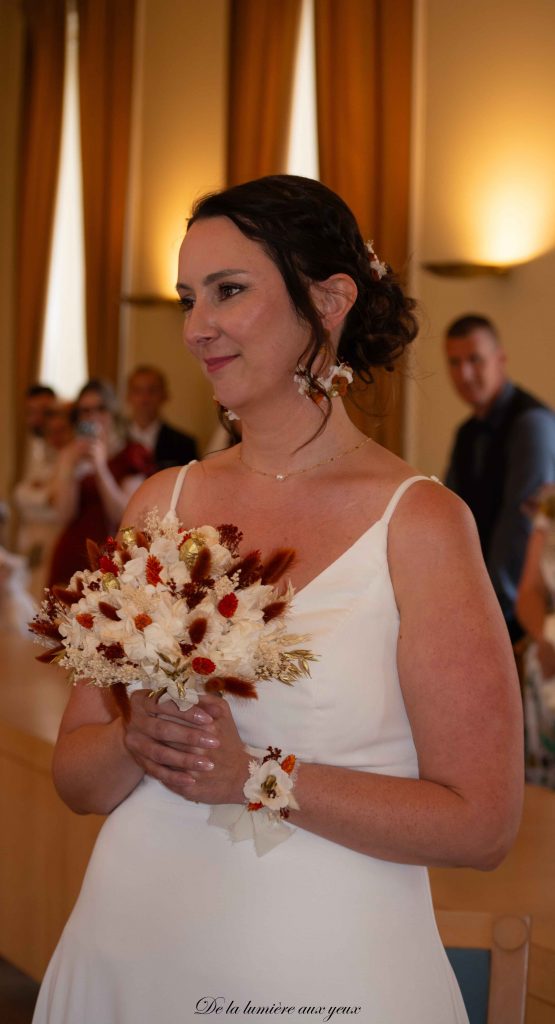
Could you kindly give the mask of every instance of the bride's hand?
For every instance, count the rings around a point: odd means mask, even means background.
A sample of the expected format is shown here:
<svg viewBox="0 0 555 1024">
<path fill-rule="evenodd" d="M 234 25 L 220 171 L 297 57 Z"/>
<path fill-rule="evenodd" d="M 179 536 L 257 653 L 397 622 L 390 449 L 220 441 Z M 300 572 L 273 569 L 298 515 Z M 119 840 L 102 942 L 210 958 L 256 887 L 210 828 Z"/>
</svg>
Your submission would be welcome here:
<svg viewBox="0 0 555 1024">
<path fill-rule="evenodd" d="M 213 754 L 221 745 L 213 715 L 198 705 L 184 712 L 179 710 L 172 702 L 160 703 L 151 697 L 146 690 L 139 690 L 132 694 L 129 703 L 129 716 L 125 725 L 124 742 L 127 750 L 144 771 L 176 792 L 183 792 L 183 786 L 188 783 L 194 787 L 198 778 L 213 771 Z"/>
<path fill-rule="evenodd" d="M 179 788 L 170 782 L 166 784 L 189 800 L 210 804 L 245 803 L 243 787 L 249 776 L 248 769 L 250 758 L 246 752 L 234 720 L 230 706 L 226 700 L 214 695 L 202 695 L 196 709 L 200 713 L 210 715 L 213 729 L 211 733 L 218 741 L 218 745 L 207 753 L 214 767 L 210 771 L 193 769 L 188 775 L 192 777 L 178 783 Z"/>
</svg>

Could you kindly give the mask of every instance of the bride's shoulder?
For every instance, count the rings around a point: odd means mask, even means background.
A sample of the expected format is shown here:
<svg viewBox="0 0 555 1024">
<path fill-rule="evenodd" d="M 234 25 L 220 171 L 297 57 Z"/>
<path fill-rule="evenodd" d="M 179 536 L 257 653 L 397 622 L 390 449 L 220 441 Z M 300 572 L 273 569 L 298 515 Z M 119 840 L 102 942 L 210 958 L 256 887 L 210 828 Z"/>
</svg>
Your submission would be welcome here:
<svg viewBox="0 0 555 1024">
<path fill-rule="evenodd" d="M 481 561 L 480 547 L 475 520 L 466 503 L 434 477 L 422 477 L 418 476 L 407 488 L 398 502 L 390 521 L 388 548 L 391 562 L 411 569 L 421 562 L 431 559 L 442 563 L 446 566 L 458 564 L 462 561 Z M 407 482 L 418 475 L 413 472 L 404 477 Z"/>
<path fill-rule="evenodd" d="M 140 526 L 148 512 L 157 507 L 162 514 L 169 509 L 173 493 L 181 467 L 172 467 L 160 471 L 147 478 L 133 494 L 122 517 L 122 524 L 131 524 Z"/>
</svg>

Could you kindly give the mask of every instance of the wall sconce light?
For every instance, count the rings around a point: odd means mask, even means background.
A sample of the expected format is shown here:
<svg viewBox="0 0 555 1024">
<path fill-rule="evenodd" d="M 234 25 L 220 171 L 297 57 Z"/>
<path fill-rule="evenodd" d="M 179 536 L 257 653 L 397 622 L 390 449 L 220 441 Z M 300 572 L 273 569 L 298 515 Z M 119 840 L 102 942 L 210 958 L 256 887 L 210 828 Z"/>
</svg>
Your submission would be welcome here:
<svg viewBox="0 0 555 1024">
<path fill-rule="evenodd" d="M 506 277 L 517 264 L 510 265 L 506 264 L 494 265 L 496 264 L 484 264 L 468 262 L 444 261 L 430 261 L 422 264 L 424 269 L 438 276 L 456 278 L 471 278 L 479 276 L 487 276 Z"/>
</svg>

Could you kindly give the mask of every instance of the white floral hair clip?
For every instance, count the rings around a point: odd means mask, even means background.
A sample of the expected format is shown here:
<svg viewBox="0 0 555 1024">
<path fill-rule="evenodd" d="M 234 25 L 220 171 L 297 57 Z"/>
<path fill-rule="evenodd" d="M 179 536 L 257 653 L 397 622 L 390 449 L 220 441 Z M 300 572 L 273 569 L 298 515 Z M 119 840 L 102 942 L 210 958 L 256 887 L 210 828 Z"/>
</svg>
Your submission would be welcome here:
<svg viewBox="0 0 555 1024">
<path fill-rule="evenodd" d="M 376 280 L 379 280 L 388 274 L 388 266 L 378 258 L 374 250 L 374 245 L 373 241 L 367 241 L 365 245 L 369 255 L 371 269 Z"/>
</svg>

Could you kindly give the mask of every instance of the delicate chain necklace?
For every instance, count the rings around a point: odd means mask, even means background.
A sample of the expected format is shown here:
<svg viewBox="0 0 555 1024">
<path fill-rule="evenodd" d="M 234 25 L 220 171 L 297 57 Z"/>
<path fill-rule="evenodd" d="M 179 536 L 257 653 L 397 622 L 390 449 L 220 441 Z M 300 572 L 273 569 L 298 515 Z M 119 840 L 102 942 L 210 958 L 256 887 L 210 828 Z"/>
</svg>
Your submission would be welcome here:
<svg viewBox="0 0 555 1024">
<path fill-rule="evenodd" d="M 291 477 L 303 474 L 310 471 L 333 462 L 356 451 L 368 443 L 372 439 L 366 436 L 364 439 L 353 446 L 328 458 L 301 469 L 291 471 L 287 473 L 274 473 L 261 470 L 252 466 L 243 459 L 241 447 L 239 450 L 239 460 L 248 470 L 259 475 L 272 478 L 279 482 L 283 482 Z"/>
</svg>

